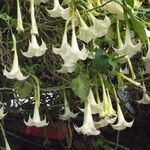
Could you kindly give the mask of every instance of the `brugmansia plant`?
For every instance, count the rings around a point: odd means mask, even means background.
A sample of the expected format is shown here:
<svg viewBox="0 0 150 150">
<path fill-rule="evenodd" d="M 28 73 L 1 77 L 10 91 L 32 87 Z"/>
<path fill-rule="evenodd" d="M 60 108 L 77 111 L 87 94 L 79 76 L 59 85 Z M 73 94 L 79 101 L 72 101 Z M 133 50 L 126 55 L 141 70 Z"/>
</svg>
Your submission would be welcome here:
<svg viewBox="0 0 150 150">
<path fill-rule="evenodd" d="M 13 56 L 13 61 L 11 58 L 11 52 L 5 43 L 6 51 L 2 50 L 0 53 L 2 56 L 3 75 L 8 79 L 10 87 L 15 87 L 16 83 L 24 84 L 26 90 L 15 89 L 20 94 L 27 91 L 29 84 L 31 88 L 23 98 L 30 97 L 32 93 L 34 96 L 34 104 L 33 117 L 29 116 L 28 122 L 24 119 L 25 126 L 30 126 L 41 127 L 48 126 L 51 114 L 47 113 L 43 115 L 46 117 L 42 120 L 43 116 L 40 111 L 44 104 L 41 100 L 40 96 L 42 91 L 51 91 L 52 93 L 56 91 L 60 98 L 61 104 L 64 108 L 64 114 L 60 114 L 56 109 L 55 115 L 57 119 L 70 122 L 79 118 L 80 122 L 72 125 L 72 129 L 79 133 L 86 135 L 99 135 L 101 128 L 111 125 L 114 130 L 122 130 L 133 125 L 135 119 L 128 117 L 132 122 L 127 122 L 122 107 L 122 101 L 119 96 L 119 90 L 126 86 L 130 88 L 130 85 L 137 87 L 143 92 L 143 97 L 138 104 L 150 104 L 150 98 L 147 92 L 143 76 L 150 73 L 150 32 L 150 28 L 146 5 L 143 1 L 137 0 L 77 0 L 55 0 L 51 1 L 47 0 L 27 0 L 29 1 L 16 0 L 15 3 L 17 11 L 16 23 L 12 24 L 13 17 L 1 17 L 8 25 L 8 33 L 9 39 L 3 34 L 5 40 L 12 46 Z M 2 103 L 0 110 L 0 119 L 2 120 L 9 115 L 4 113 L 5 107 Z M 6 149 L 10 149 L 2 124 L 0 124 L 5 143 Z M 28 6 L 28 11 L 23 7 Z M 138 70 L 135 66 L 139 66 Z M 82 118 L 79 114 L 83 114 Z M 27 76 L 22 75 L 27 73 Z M 52 20 L 47 22 L 45 20 Z M 81 107 L 83 103 L 84 108 Z M 139 60 L 136 60 L 137 56 Z"/>
</svg>

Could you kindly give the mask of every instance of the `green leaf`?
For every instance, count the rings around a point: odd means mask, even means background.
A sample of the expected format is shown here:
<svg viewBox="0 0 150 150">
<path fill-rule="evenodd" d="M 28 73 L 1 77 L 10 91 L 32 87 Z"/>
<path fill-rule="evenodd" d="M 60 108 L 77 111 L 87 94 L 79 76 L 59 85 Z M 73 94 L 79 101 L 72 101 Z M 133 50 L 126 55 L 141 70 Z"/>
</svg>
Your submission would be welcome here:
<svg viewBox="0 0 150 150">
<path fill-rule="evenodd" d="M 145 27 L 143 23 L 135 18 L 134 16 L 131 16 L 131 22 L 134 30 L 139 36 L 142 42 L 145 42 L 147 37 L 146 34 L 144 27 L 145 29 Z"/>
<path fill-rule="evenodd" d="M 10 21 L 11 19 L 11 18 L 7 13 L 3 13 L 1 14 L 0 15 L 0 19 L 4 20 L 5 21 Z"/>
<path fill-rule="evenodd" d="M 108 55 L 110 56 L 108 60 L 109 64 L 112 66 L 113 70 L 113 71 L 117 71 L 115 70 L 119 71 L 121 65 L 120 64 L 120 58 L 119 57 L 115 57 L 117 56 L 113 54 Z"/>
<path fill-rule="evenodd" d="M 95 69 L 100 72 L 103 73 L 107 72 L 110 68 L 111 67 L 109 63 L 107 53 L 104 51 L 100 49 L 97 49 L 96 52 L 95 59 L 93 60 Z"/>
<path fill-rule="evenodd" d="M 0 15 L 0 19 L 4 20 L 6 22 L 12 26 L 12 27 L 16 27 L 17 23 L 17 20 L 16 19 L 12 19 L 12 17 L 10 17 L 7 13 L 3 13 L 1 14 Z"/>
<path fill-rule="evenodd" d="M 15 90 L 17 91 L 20 97 L 20 98 L 24 98 L 29 96 L 29 95 L 32 91 L 33 90 L 33 86 L 31 84 L 24 81 L 16 81 L 14 85 Z"/>
<path fill-rule="evenodd" d="M 125 0 L 127 4 L 133 8 L 134 4 L 134 0 Z"/>
<path fill-rule="evenodd" d="M 91 83 L 89 77 L 86 75 L 79 75 L 78 77 L 72 80 L 71 85 L 73 91 L 81 100 L 85 100 L 87 97 L 89 93 Z"/>
</svg>

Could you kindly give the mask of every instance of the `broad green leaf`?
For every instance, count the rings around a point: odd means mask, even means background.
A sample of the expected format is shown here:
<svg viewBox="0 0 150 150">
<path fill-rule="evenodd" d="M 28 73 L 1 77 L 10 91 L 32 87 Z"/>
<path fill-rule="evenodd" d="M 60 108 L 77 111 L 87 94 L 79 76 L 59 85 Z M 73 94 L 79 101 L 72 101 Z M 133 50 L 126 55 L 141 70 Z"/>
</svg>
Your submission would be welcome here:
<svg viewBox="0 0 150 150">
<path fill-rule="evenodd" d="M 102 73 L 107 72 L 110 68 L 111 67 L 108 61 L 108 57 L 105 51 L 98 49 L 96 51 L 95 59 L 93 60 L 95 69 L 100 72 Z"/>
<path fill-rule="evenodd" d="M 145 42 L 147 37 L 146 38 L 146 33 L 144 28 L 145 28 L 144 24 L 138 20 L 133 16 L 131 16 L 132 18 L 131 17 L 131 22 L 133 26 L 134 31 L 138 34 L 142 42 Z"/>
<path fill-rule="evenodd" d="M 73 91 L 81 100 L 85 100 L 87 97 L 89 93 L 91 83 L 89 77 L 86 75 L 79 75 L 78 77 L 72 80 L 71 85 Z"/>
<path fill-rule="evenodd" d="M 33 86 L 31 84 L 24 81 L 16 81 L 14 85 L 15 90 L 17 91 L 20 97 L 20 98 L 24 98 L 29 96 L 29 95 L 32 91 L 33 90 Z"/>
</svg>

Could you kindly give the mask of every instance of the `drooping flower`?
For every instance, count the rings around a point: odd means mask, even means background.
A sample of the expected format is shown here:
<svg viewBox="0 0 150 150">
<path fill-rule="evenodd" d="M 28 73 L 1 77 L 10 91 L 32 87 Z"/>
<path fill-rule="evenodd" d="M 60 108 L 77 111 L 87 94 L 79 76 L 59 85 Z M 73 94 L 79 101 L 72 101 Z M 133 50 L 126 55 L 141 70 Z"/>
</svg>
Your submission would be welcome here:
<svg viewBox="0 0 150 150">
<path fill-rule="evenodd" d="M 127 122 L 124 117 L 121 109 L 119 103 L 117 103 L 117 109 L 118 123 L 114 125 L 112 123 L 111 125 L 114 129 L 118 130 L 122 130 L 126 128 L 127 127 L 131 127 L 133 124 L 134 120 L 130 121 L 132 122 Z"/>
<path fill-rule="evenodd" d="M 31 15 L 31 35 L 36 34 L 34 35 L 38 35 L 38 30 L 36 21 L 35 16 L 34 2 L 34 0 L 30 0 L 30 9 L 31 13 L 30 11 Z"/>
<path fill-rule="evenodd" d="M 12 49 L 14 52 L 14 56 L 12 68 L 10 72 L 7 71 L 5 66 L 5 69 L 4 67 L 3 75 L 10 79 L 15 79 L 15 78 L 19 80 L 25 80 L 25 79 L 29 77 L 27 75 L 25 78 L 25 75 L 24 77 L 20 70 L 20 68 L 18 62 L 18 58 L 16 46 L 16 39 L 14 34 L 12 34 L 13 42 L 13 49 Z"/>
<path fill-rule="evenodd" d="M 79 35 L 77 37 L 81 40 L 87 43 L 91 41 L 93 39 L 95 39 L 96 35 L 96 34 L 92 27 L 88 27 L 87 25 L 81 17 L 79 13 L 79 19 L 81 20 L 79 20 L 81 24 L 81 26 L 79 26 Z"/>
<path fill-rule="evenodd" d="M 102 113 L 103 112 L 103 108 L 100 104 L 96 103 L 92 90 L 90 88 L 89 94 L 87 98 L 87 100 L 91 107 L 92 114 Z"/>
<path fill-rule="evenodd" d="M 122 6 L 120 5 L 116 2 L 113 1 L 108 3 L 103 7 L 104 10 L 109 12 L 110 13 L 117 15 L 117 18 L 123 20 L 124 18 L 124 12 Z"/>
<path fill-rule="evenodd" d="M 0 109 L 0 120 L 3 119 L 3 118 L 7 113 L 4 114 L 4 107 L 3 105 Z"/>
<path fill-rule="evenodd" d="M 23 31 L 24 31 L 22 20 L 21 9 L 20 8 L 20 4 L 19 0 L 17 0 L 17 25 L 16 30 L 18 30 L 18 32 Z"/>
<path fill-rule="evenodd" d="M 95 121 L 95 125 L 97 129 L 108 125 L 109 124 L 111 124 L 115 122 L 117 118 L 116 113 L 116 112 L 113 108 L 110 96 L 108 89 L 105 89 L 105 87 L 104 82 L 102 76 L 101 78 L 100 76 L 102 85 L 103 93 L 103 99 L 102 103 L 103 109 L 102 113 L 99 114 L 100 117 L 104 117 L 103 118 L 96 122 Z"/>
<path fill-rule="evenodd" d="M 43 55 L 47 49 L 45 42 L 42 40 L 42 43 L 39 47 L 39 44 L 37 42 L 36 35 L 33 34 L 31 38 L 31 42 L 29 42 L 29 47 L 27 52 L 22 52 L 23 55 L 30 58 L 34 56 L 38 57 Z"/>
<path fill-rule="evenodd" d="M 123 113 L 121 109 L 119 102 L 119 98 L 118 98 L 115 88 L 113 87 L 114 92 L 117 105 L 117 116 L 118 120 L 117 124 L 111 124 L 112 127 L 117 130 L 122 130 L 126 128 L 127 127 L 131 127 L 133 124 L 134 120 L 130 121 L 132 122 L 127 122 L 124 117 L 123 114 Z"/>
<path fill-rule="evenodd" d="M 130 58 L 132 58 L 137 52 L 141 51 L 141 42 L 140 42 L 135 45 L 133 43 L 130 35 L 130 31 L 128 25 L 126 25 L 126 32 L 125 39 L 125 43 L 123 44 L 120 36 L 119 25 L 117 25 L 118 39 L 118 49 L 116 48 L 114 48 L 114 51 L 120 55 L 126 55 Z"/>
<path fill-rule="evenodd" d="M 70 13 L 69 15 L 70 11 L 69 13 L 69 8 L 64 9 L 61 5 L 60 6 L 59 0 L 54 0 L 54 8 L 51 10 L 46 9 L 48 13 L 49 13 L 51 17 L 62 17 L 64 19 L 68 20 L 70 17 Z"/>
<path fill-rule="evenodd" d="M 116 116 L 116 112 L 113 108 L 109 93 L 108 89 L 105 89 L 104 81 L 103 80 L 101 76 L 101 80 L 103 92 L 103 102 L 102 102 L 104 110 L 104 116 L 113 117 L 111 116 Z M 107 95 L 106 93 L 107 90 Z"/>
<path fill-rule="evenodd" d="M 66 22 L 65 30 L 64 33 L 62 43 L 60 48 L 57 48 L 53 47 L 53 51 L 55 54 L 59 54 L 62 58 L 64 61 L 64 65 L 63 63 L 61 70 L 60 68 L 59 72 L 66 73 L 65 71 L 67 71 L 71 73 L 72 72 L 75 70 L 75 66 L 78 60 L 85 60 L 88 56 L 88 52 L 85 47 L 85 45 L 83 45 L 83 47 L 81 51 L 80 50 L 78 45 L 76 36 L 75 31 L 74 21 L 72 21 L 72 34 L 71 47 L 68 43 L 67 40 L 67 27 L 68 23 Z"/>
<path fill-rule="evenodd" d="M 98 19 L 91 14 L 90 13 L 91 20 L 92 18 L 93 25 L 91 27 L 93 31 L 95 34 L 95 38 L 104 36 L 105 35 L 108 33 L 108 30 L 111 24 L 111 22 L 109 18 L 110 17 L 104 16 L 106 17 L 102 20 Z"/>
<path fill-rule="evenodd" d="M 74 126 L 75 130 L 80 133 L 83 133 L 85 135 L 96 135 L 100 134 L 100 131 L 96 129 L 95 124 L 94 126 L 94 122 L 92 116 L 91 107 L 89 103 L 90 102 L 85 102 L 84 117 L 83 125 L 80 127 Z"/>
<path fill-rule="evenodd" d="M 66 97 L 66 95 L 64 92 L 64 101 L 65 113 L 63 115 L 59 115 L 59 119 L 63 120 L 67 120 L 71 118 L 76 118 L 78 114 L 79 113 L 74 114 L 74 113 L 70 111 L 69 105 Z"/>
<path fill-rule="evenodd" d="M 46 121 L 46 116 L 43 121 L 42 119 L 41 121 L 39 110 L 39 106 L 37 102 L 35 102 L 34 109 L 33 117 L 32 119 L 30 115 L 29 114 L 29 118 L 27 122 L 24 120 L 24 123 L 28 126 L 32 126 L 41 127 L 49 125 L 48 124 Z"/>
</svg>

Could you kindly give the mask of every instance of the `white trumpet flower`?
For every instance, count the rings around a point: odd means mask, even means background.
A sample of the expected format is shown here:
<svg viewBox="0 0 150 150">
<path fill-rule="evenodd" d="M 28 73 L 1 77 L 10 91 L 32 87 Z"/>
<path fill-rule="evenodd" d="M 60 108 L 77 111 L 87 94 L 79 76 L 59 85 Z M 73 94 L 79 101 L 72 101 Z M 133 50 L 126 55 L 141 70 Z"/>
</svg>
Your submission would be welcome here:
<svg viewBox="0 0 150 150">
<path fill-rule="evenodd" d="M 127 122 L 124 117 L 120 106 L 118 101 L 117 104 L 117 109 L 118 123 L 114 125 L 112 123 L 111 125 L 114 129 L 118 130 L 122 130 L 126 128 L 127 127 L 131 127 L 133 124 L 134 120 L 130 121 L 132 122 Z"/>
<path fill-rule="evenodd" d="M 20 8 L 20 4 L 19 0 L 17 0 L 17 25 L 16 30 L 19 32 L 24 31 L 22 20 L 21 9 Z"/>
<path fill-rule="evenodd" d="M 7 113 L 4 114 L 4 109 L 3 105 L 0 109 L 0 120 L 4 118 L 4 117 Z"/>
<path fill-rule="evenodd" d="M 85 60 L 88 56 L 88 52 L 85 47 L 85 45 L 83 45 L 83 47 L 81 51 L 80 50 L 78 45 L 76 36 L 75 31 L 74 23 L 72 20 L 72 35 L 71 46 L 68 44 L 67 39 L 67 22 L 66 25 L 63 37 L 62 43 L 60 48 L 57 48 L 53 47 L 53 51 L 55 54 L 59 54 L 62 58 L 64 61 L 64 65 L 63 63 L 61 70 L 60 68 L 59 72 L 63 72 L 63 73 L 68 70 L 69 72 L 73 72 L 75 70 L 75 66 L 78 60 Z"/>
<path fill-rule="evenodd" d="M 91 14 L 90 13 L 91 20 L 92 18 L 93 25 L 91 27 L 93 31 L 95 34 L 95 38 L 104 36 L 105 35 L 108 33 L 108 30 L 111 24 L 111 22 L 109 18 L 110 17 L 104 16 L 106 17 L 102 20 L 100 20 L 95 17 Z"/>
<path fill-rule="evenodd" d="M 28 78 L 28 76 L 24 77 L 26 76 L 22 76 L 24 75 L 21 73 L 18 61 L 18 58 L 16 46 L 16 39 L 14 34 L 12 34 L 13 42 L 13 49 L 12 49 L 14 52 L 14 56 L 12 68 L 10 72 L 7 71 L 5 66 L 5 69 L 4 67 L 3 75 L 10 79 L 15 79 L 15 78 L 19 80 L 26 80 L 24 79 Z"/>
<path fill-rule="evenodd" d="M 117 18 L 123 20 L 124 20 L 124 12 L 122 6 L 120 5 L 116 2 L 112 2 L 114 1 L 107 3 L 103 8 L 104 10 L 109 12 L 110 13 L 117 15 Z"/>
<path fill-rule="evenodd" d="M 51 10 L 46 9 L 48 13 L 49 13 L 51 17 L 62 17 L 64 19 L 68 20 L 70 18 L 69 9 L 69 8 L 64 9 L 61 5 L 60 6 L 59 0 L 54 0 L 54 8 Z"/>
<path fill-rule="evenodd" d="M 119 26 L 117 30 L 118 30 L 118 42 L 119 48 L 117 49 L 118 48 L 114 48 L 114 51 L 120 55 L 126 55 L 130 58 L 132 58 L 137 52 L 141 51 L 141 47 L 142 45 L 140 41 L 138 44 L 134 45 L 132 42 L 131 36 L 130 35 L 130 31 L 128 26 L 127 24 L 126 29 L 125 42 L 123 45 L 120 35 Z"/>
<path fill-rule="evenodd" d="M 68 23 L 66 21 L 66 24 L 63 37 L 61 46 L 62 47 L 58 48 L 53 47 L 53 51 L 55 54 L 59 54 L 65 62 L 65 60 L 68 60 L 68 58 L 71 54 L 71 49 L 70 51 L 71 47 L 68 43 L 67 40 L 67 27 Z"/>
<path fill-rule="evenodd" d="M 115 122 L 117 118 L 116 113 L 117 112 L 113 109 L 111 101 L 110 96 L 108 89 L 105 89 L 105 87 L 102 79 L 101 77 L 103 92 L 103 100 L 102 104 L 103 106 L 103 114 L 102 118 L 103 117 L 100 121 L 96 122 L 95 121 L 95 125 L 97 129 L 103 127 L 108 126 L 106 125 L 111 124 Z M 100 114 L 99 114 L 100 116 L 102 115 Z M 107 90 L 107 95 L 106 93 Z"/>
<path fill-rule="evenodd" d="M 31 36 L 33 34 L 38 35 L 38 30 L 36 21 L 35 16 L 34 2 L 34 0 L 30 0 L 30 4 L 31 18 Z"/>
<path fill-rule="evenodd" d="M 79 26 L 79 35 L 77 37 L 81 40 L 87 43 L 91 41 L 93 38 L 94 40 L 96 36 L 95 35 L 95 30 L 94 32 L 93 28 L 87 26 L 83 19 L 81 18 L 80 13 L 79 15 L 81 26 Z"/>
<path fill-rule="evenodd" d="M 94 122 L 92 116 L 91 107 L 89 103 L 90 102 L 85 102 L 84 118 L 83 125 L 80 127 L 74 126 L 75 130 L 80 133 L 83 133 L 85 135 L 96 135 L 100 134 L 100 131 L 96 129 L 95 124 L 94 126 Z"/>
<path fill-rule="evenodd" d="M 74 113 L 70 111 L 69 105 L 66 97 L 66 94 L 64 94 L 64 101 L 65 113 L 63 115 L 59 115 L 59 119 L 63 120 L 67 120 L 71 118 L 76 118 L 78 114 L 79 113 L 74 114 Z"/>
<path fill-rule="evenodd" d="M 111 116 L 116 116 L 116 112 L 113 108 L 109 93 L 108 89 L 105 89 L 105 86 L 102 78 L 101 76 L 101 80 L 103 92 L 103 102 L 102 102 L 104 110 L 104 116 L 113 117 Z M 106 93 L 107 90 L 107 95 Z"/>
<path fill-rule="evenodd" d="M 34 56 L 38 57 L 41 56 L 46 52 L 47 48 L 45 43 L 42 39 L 42 43 L 40 47 L 37 42 L 36 35 L 33 34 L 31 38 L 31 42 L 29 42 L 29 47 L 27 52 L 22 52 L 23 55 L 30 58 Z"/>
<path fill-rule="evenodd" d="M 32 119 L 30 115 L 29 114 L 29 118 L 27 122 L 24 120 L 24 123 L 28 126 L 32 126 L 41 127 L 49 125 L 48 124 L 46 121 L 46 116 L 44 120 L 41 120 L 39 110 L 39 106 L 37 102 L 35 102 L 34 109 L 33 117 Z"/>
<path fill-rule="evenodd" d="M 87 98 L 87 100 L 91 107 L 92 114 L 97 114 L 98 113 L 102 114 L 103 110 L 103 107 L 99 105 L 101 104 L 96 103 L 92 90 L 90 88 L 89 94 Z"/>
</svg>

